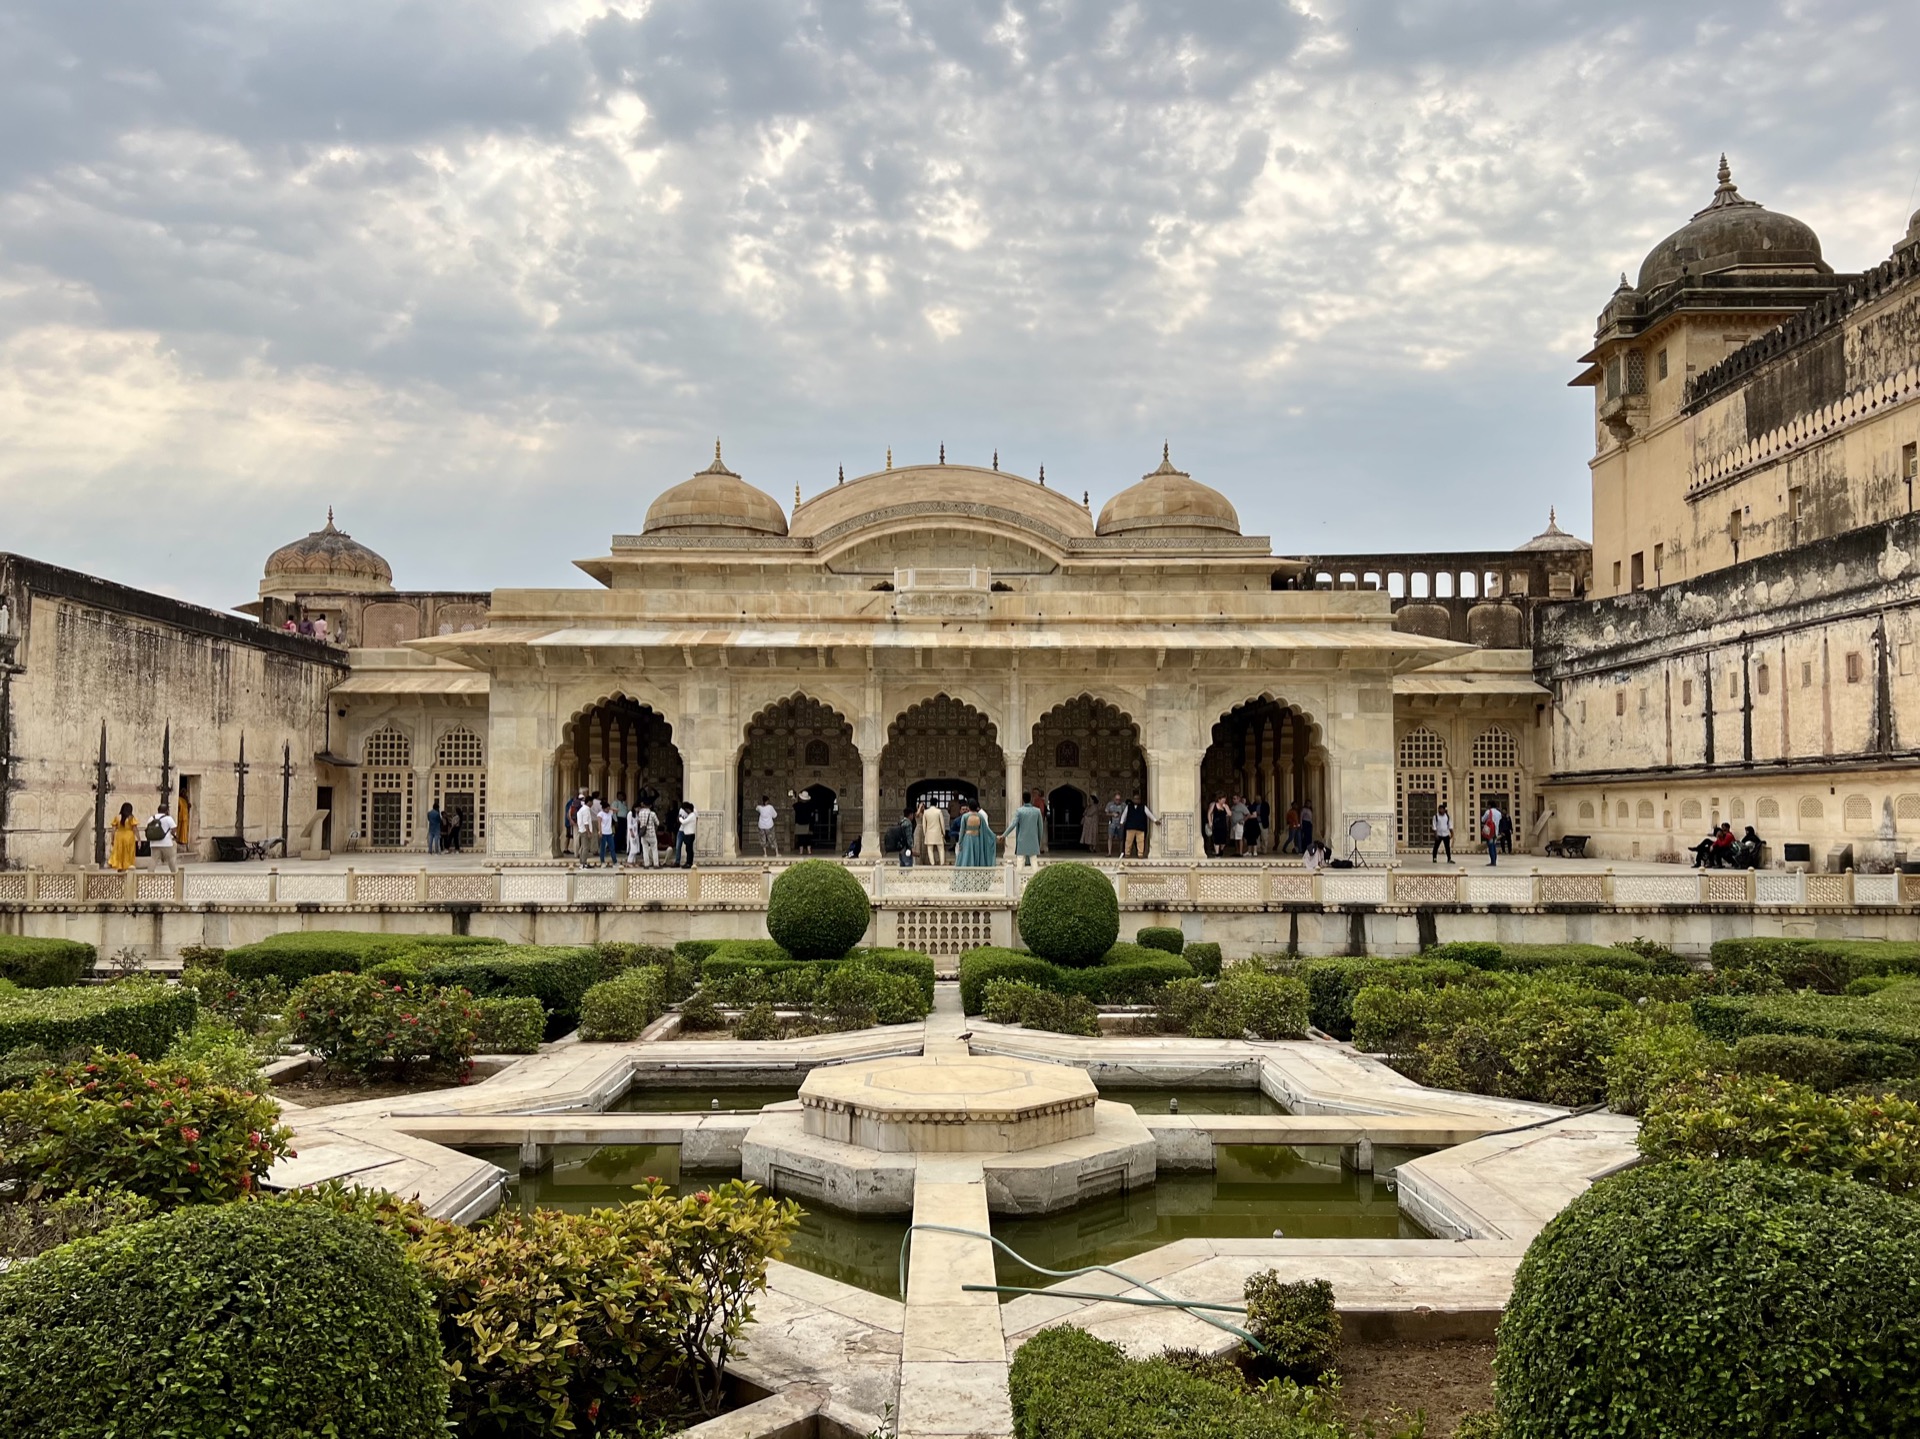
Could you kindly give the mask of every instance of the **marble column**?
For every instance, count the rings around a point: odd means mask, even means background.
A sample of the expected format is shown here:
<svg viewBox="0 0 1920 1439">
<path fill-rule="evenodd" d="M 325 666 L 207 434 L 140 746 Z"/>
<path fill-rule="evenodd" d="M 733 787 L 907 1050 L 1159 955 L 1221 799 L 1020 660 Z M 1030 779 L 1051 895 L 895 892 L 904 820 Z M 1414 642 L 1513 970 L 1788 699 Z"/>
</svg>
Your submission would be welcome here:
<svg viewBox="0 0 1920 1439">
<path fill-rule="evenodd" d="M 880 769 L 879 755 L 877 749 L 870 753 L 865 750 L 861 751 L 861 793 L 862 815 L 861 834 L 863 858 L 877 860 L 881 858 L 880 841 L 881 826 Z M 889 816 L 884 823 L 891 825 L 894 817 Z"/>
</svg>

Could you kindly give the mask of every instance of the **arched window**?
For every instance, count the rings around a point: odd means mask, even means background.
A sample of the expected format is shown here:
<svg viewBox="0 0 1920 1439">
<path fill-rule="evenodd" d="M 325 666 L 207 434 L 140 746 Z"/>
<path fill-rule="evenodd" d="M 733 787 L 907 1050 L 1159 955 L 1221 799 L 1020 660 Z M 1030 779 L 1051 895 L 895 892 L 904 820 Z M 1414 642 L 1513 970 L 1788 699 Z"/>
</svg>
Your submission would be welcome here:
<svg viewBox="0 0 1920 1439">
<path fill-rule="evenodd" d="M 376 849 L 401 849 L 413 842 L 415 791 L 410 737 L 390 724 L 371 734 L 364 745 L 361 776 L 359 830 L 362 845 Z"/>
<path fill-rule="evenodd" d="M 1400 741 L 1396 774 L 1398 797 L 1398 842 L 1401 847 L 1418 849 L 1432 844 L 1432 821 L 1439 804 L 1450 802 L 1444 743 L 1438 734 L 1423 725 L 1409 731 Z"/>
<path fill-rule="evenodd" d="M 1693 798 L 1683 802 L 1681 808 L 1680 815 L 1682 822 L 1698 822 L 1702 817 L 1703 812 L 1701 803 Z"/>
<path fill-rule="evenodd" d="M 1863 830 L 1871 828 L 1873 824 L 1872 806 L 1869 798 L 1861 794 L 1853 794 L 1845 798 L 1843 812 L 1844 824 L 1850 830 Z"/>
<path fill-rule="evenodd" d="M 1594 821 L 1596 815 L 1594 803 L 1584 800 L 1579 803 L 1578 810 L 1578 818 L 1584 822 Z"/>
<path fill-rule="evenodd" d="M 1063 739 L 1056 745 L 1054 759 L 1055 767 L 1062 770 L 1079 768 L 1080 763 L 1080 746 L 1072 739 Z"/>
<path fill-rule="evenodd" d="M 1756 819 L 1760 821 L 1777 820 L 1780 816 L 1780 810 L 1777 800 L 1770 798 L 1762 798 L 1756 802 Z"/>
<path fill-rule="evenodd" d="M 808 768 L 824 768 L 832 762 L 828 743 L 822 739 L 812 739 L 805 744 L 804 763 Z"/>
<path fill-rule="evenodd" d="M 1743 798 L 1733 798 L 1729 804 L 1729 819 L 1733 821 L 1744 821 L 1746 817 L 1746 806 Z"/>
<path fill-rule="evenodd" d="M 431 801 L 444 815 L 457 814 L 459 818 L 458 842 L 462 848 L 479 848 L 485 837 L 487 812 L 486 795 L 487 779 L 482 741 L 471 729 L 461 724 L 448 731 L 439 741 L 430 785 Z"/>
<path fill-rule="evenodd" d="M 1651 823 L 1655 817 L 1655 808 L 1652 800 L 1640 800 L 1636 809 L 1636 818 L 1638 822 Z"/>
<path fill-rule="evenodd" d="M 1798 810 L 1799 818 L 1803 821 L 1819 821 L 1824 819 L 1824 808 L 1820 799 L 1813 796 L 1806 796 L 1801 799 Z"/>
</svg>

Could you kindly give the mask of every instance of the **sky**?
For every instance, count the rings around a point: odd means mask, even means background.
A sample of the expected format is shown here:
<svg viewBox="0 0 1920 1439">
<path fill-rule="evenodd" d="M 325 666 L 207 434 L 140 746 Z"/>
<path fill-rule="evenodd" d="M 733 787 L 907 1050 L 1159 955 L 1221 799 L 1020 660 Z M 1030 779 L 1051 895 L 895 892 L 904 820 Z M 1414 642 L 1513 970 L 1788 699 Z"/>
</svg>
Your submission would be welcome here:
<svg viewBox="0 0 1920 1439">
<path fill-rule="evenodd" d="M 642 0 L 618 5 L 482 0 L 337 0 L 300 6 L 243 0 L 12 0 L 0 10 L 0 547 L 222 608 L 251 599 L 268 552 L 336 517 L 414 589 L 591 584 L 571 564 L 641 526 L 650 498 L 704 466 L 719 435 L 730 466 L 782 502 L 895 461 L 990 461 L 1100 503 L 1171 455 L 1286 554 L 1520 544 L 1557 508 L 1566 528 L 1587 532 L 1591 396 L 1565 387 L 1619 274 L 1709 199 L 1723 149 L 1744 195 L 1813 224 L 1838 270 L 1884 260 L 1920 199 L 1920 5 L 1823 0 L 1576 5 L 1555 0 L 1052 0 Z"/>
</svg>

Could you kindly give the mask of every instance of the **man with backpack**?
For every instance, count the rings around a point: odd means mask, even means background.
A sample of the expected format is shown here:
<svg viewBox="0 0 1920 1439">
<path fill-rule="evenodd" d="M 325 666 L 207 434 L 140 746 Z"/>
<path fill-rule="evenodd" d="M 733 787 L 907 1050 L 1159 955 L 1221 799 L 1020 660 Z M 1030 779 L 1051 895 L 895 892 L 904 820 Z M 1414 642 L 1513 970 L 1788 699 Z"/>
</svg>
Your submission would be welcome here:
<svg viewBox="0 0 1920 1439">
<path fill-rule="evenodd" d="M 1482 819 L 1482 837 L 1486 844 L 1490 867 L 1496 865 L 1501 841 L 1501 827 L 1504 816 L 1496 803 L 1490 803 Z"/>
<path fill-rule="evenodd" d="M 166 806 L 161 805 L 145 826 L 144 833 L 156 866 L 163 865 L 170 871 L 177 869 L 175 835 L 177 827 Z"/>
</svg>

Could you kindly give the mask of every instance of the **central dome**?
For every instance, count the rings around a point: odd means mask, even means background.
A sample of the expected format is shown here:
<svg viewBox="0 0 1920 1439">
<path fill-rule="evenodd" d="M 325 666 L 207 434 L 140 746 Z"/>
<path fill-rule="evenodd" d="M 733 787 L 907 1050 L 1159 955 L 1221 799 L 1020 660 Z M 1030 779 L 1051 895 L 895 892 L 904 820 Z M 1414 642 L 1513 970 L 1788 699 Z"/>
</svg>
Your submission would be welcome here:
<svg viewBox="0 0 1920 1439">
<path fill-rule="evenodd" d="M 1163 445 L 1162 463 L 1134 485 L 1114 496 L 1102 510 L 1096 529 L 1100 537 L 1149 532 L 1162 535 L 1240 534 L 1238 514 L 1225 496 L 1172 466 L 1168 447 Z"/>
<path fill-rule="evenodd" d="M 1790 216 L 1774 212 L 1739 195 L 1724 154 L 1718 172 L 1718 186 L 1708 205 L 1693 216 L 1689 223 L 1657 244 L 1648 254 L 1639 272 L 1639 288 L 1644 291 L 1672 284 L 1687 275 L 1700 275 L 1745 266 L 1832 272 L 1822 259 L 1819 238 L 1809 226 Z"/>
<path fill-rule="evenodd" d="M 720 442 L 716 440 L 713 461 L 706 469 L 659 495 L 647 510 L 642 532 L 649 534 L 668 532 L 703 535 L 750 534 L 785 536 L 788 532 L 787 517 L 773 498 L 749 484 L 722 462 Z"/>
<path fill-rule="evenodd" d="M 1055 548 L 1093 533 L 1085 507 L 1059 491 L 1037 481 L 997 469 L 943 461 L 889 468 L 831 486 L 795 507 L 793 534 L 831 541 L 851 539 L 868 532 L 977 528 L 1025 534 Z"/>
</svg>

